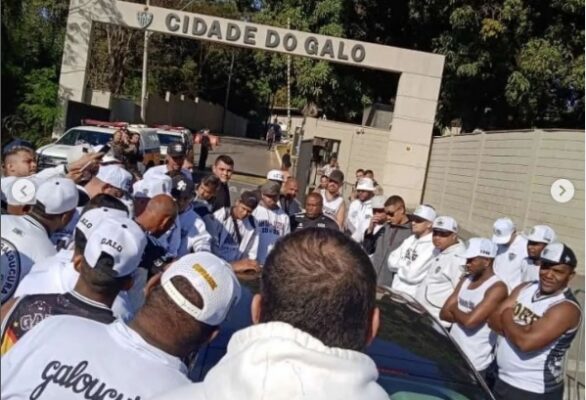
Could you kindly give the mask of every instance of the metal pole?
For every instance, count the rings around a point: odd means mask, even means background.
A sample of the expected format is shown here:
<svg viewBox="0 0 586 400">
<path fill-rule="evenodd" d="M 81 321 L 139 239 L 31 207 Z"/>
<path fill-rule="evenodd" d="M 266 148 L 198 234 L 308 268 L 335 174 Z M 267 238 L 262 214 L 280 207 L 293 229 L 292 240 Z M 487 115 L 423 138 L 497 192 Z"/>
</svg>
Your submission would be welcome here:
<svg viewBox="0 0 586 400">
<path fill-rule="evenodd" d="M 148 48 L 149 32 L 145 29 L 144 35 L 143 54 L 142 78 L 141 99 L 141 119 L 143 123 L 146 123 L 146 108 L 147 86 L 147 77 L 148 55 Z M 146 0 L 146 7 L 148 8 L 151 0 Z"/>
<path fill-rule="evenodd" d="M 225 131 L 225 122 L 226 114 L 228 106 L 230 92 L 231 80 L 233 69 L 235 55 L 234 54 L 234 50 L 232 50 L 231 55 L 231 61 L 230 65 L 227 85 L 224 106 L 222 120 L 222 132 L 224 135 Z"/>
<path fill-rule="evenodd" d="M 292 126 L 291 115 L 291 62 L 291 56 L 289 53 L 287 56 L 287 136 L 291 138 L 291 130 Z M 287 20 L 287 28 L 290 29 L 290 17 Z"/>
</svg>

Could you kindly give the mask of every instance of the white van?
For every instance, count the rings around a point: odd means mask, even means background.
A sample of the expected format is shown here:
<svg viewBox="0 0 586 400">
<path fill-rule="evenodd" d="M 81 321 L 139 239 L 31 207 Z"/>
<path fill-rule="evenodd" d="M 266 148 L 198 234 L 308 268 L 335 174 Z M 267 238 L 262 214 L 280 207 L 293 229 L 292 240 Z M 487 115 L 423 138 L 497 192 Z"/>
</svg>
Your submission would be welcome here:
<svg viewBox="0 0 586 400">
<path fill-rule="evenodd" d="M 177 143 L 182 143 L 188 151 L 193 151 L 193 136 L 190 130 L 186 128 L 182 127 L 176 127 L 165 125 L 160 126 L 156 126 L 158 138 L 160 143 L 160 149 L 162 161 L 163 162 L 167 152 L 167 148 L 170 144 Z"/>
<path fill-rule="evenodd" d="M 155 165 L 159 165 L 161 159 L 160 150 L 160 145 L 156 129 L 146 127 L 146 125 L 132 125 L 121 122 L 113 122 L 89 120 L 84 120 L 85 125 L 74 127 L 65 132 L 62 136 L 53 143 L 43 146 L 37 150 L 37 161 L 39 170 L 66 163 L 68 153 L 73 146 L 77 146 L 81 144 L 88 144 L 92 146 L 104 145 L 111 141 L 114 133 L 117 129 L 125 128 L 130 132 L 139 133 L 140 137 L 140 151 L 143 159 L 142 163 L 146 169 Z"/>
</svg>

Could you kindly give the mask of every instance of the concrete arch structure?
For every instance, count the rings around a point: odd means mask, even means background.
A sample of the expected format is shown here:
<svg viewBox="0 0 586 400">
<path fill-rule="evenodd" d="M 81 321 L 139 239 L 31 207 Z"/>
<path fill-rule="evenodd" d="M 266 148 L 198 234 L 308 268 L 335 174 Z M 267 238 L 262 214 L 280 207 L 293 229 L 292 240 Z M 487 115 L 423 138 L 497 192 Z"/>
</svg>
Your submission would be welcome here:
<svg viewBox="0 0 586 400">
<path fill-rule="evenodd" d="M 443 71 L 444 56 L 440 55 L 292 30 L 157 7 L 146 7 L 142 4 L 111 0 L 71 0 L 68 18 L 59 86 L 59 99 L 63 112 L 62 118 L 56 123 L 54 133 L 62 133 L 68 100 L 83 102 L 87 80 L 87 66 L 94 22 L 120 25 L 132 28 L 243 47 L 259 49 L 391 72 L 400 74 L 397 92 L 392 126 L 386 145 L 386 154 L 384 168 L 376 167 L 384 171 L 382 183 L 386 189 L 405 196 L 408 203 L 414 204 L 420 201 Z M 417 165 L 409 166 L 401 163 L 401 153 L 396 145 L 398 141 L 404 150 L 406 142 L 422 148 L 426 160 L 417 160 Z M 380 141 L 377 137 L 377 150 L 381 152 Z M 402 176 L 409 170 L 409 177 Z"/>
</svg>

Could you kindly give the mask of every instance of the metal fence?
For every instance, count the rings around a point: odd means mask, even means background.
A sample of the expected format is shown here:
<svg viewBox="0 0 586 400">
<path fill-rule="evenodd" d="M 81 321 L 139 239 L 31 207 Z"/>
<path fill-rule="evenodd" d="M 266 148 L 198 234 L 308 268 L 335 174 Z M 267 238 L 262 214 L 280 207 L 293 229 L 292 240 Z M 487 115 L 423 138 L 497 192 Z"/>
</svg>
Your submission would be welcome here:
<svg viewBox="0 0 586 400">
<path fill-rule="evenodd" d="M 566 357 L 564 364 L 565 376 L 565 393 L 564 398 L 568 400 L 584 400 L 585 396 L 584 371 L 584 341 L 585 337 L 584 326 L 584 321 L 582 321 L 576 337 L 569 352 L 575 356 L 571 361 L 570 356 Z M 583 298 L 585 291 L 581 289 L 576 289 L 574 292 L 575 296 L 579 299 Z M 581 307 L 585 307 L 583 303 Z"/>
</svg>

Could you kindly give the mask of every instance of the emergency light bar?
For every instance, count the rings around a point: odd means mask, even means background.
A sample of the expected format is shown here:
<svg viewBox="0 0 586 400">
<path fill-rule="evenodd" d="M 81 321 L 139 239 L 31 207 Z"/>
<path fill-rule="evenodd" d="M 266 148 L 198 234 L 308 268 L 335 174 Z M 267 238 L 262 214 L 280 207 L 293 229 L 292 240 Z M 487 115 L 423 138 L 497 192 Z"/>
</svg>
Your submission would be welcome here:
<svg viewBox="0 0 586 400">
<path fill-rule="evenodd" d="M 129 123 L 125 122 L 115 121 L 104 121 L 92 119 L 82 119 L 81 121 L 82 125 L 83 125 L 112 128 L 128 128 L 129 124 Z"/>
</svg>

